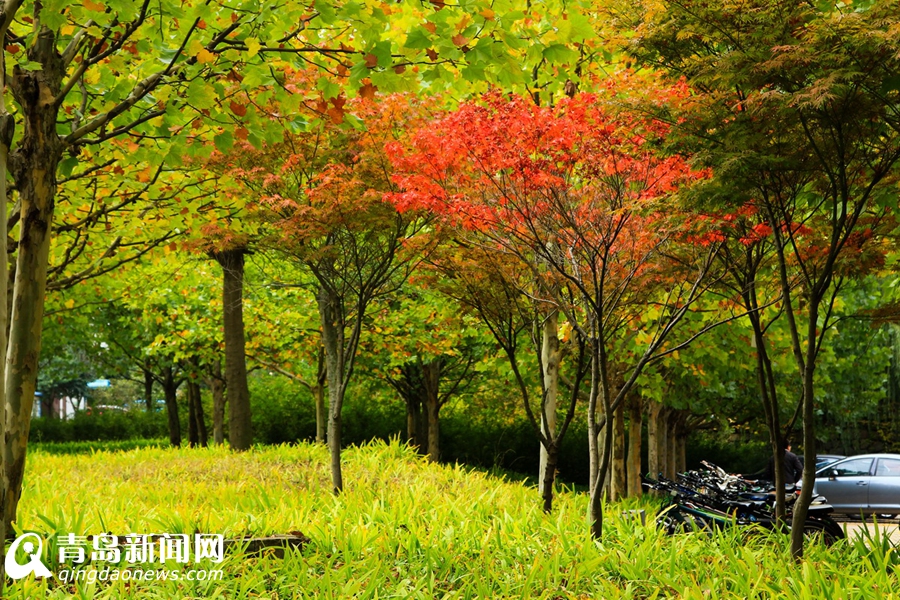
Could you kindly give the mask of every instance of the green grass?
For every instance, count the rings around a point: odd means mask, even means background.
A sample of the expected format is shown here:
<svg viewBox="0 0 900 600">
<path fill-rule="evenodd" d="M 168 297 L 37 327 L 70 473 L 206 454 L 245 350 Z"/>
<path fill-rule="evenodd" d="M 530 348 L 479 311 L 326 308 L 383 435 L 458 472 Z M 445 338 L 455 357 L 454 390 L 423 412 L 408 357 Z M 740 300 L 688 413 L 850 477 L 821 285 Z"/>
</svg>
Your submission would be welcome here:
<svg viewBox="0 0 900 600">
<path fill-rule="evenodd" d="M 88 454 L 99 451 L 121 451 L 148 448 L 163 448 L 169 446 L 169 441 L 164 439 L 130 439 L 126 440 L 104 441 L 79 441 L 57 442 L 29 442 L 29 452 L 36 451 L 47 454 Z"/>
<path fill-rule="evenodd" d="M 305 550 L 282 559 L 228 556 L 222 565 L 224 580 L 212 583 L 179 582 L 71 584 L 27 578 L 8 587 L 9 598 L 654 598 L 784 598 L 797 599 L 900 598 L 900 551 L 884 540 L 854 543 L 844 542 L 830 549 L 809 547 L 805 561 L 798 566 L 788 559 L 784 538 L 733 530 L 713 537 L 691 534 L 670 538 L 620 515 L 636 503 L 608 506 L 603 542 L 591 541 L 586 528 L 587 497 L 581 492 L 563 491 L 552 515 L 542 514 L 536 488 L 460 467 L 431 465 L 401 445 L 377 443 L 345 450 L 345 493 L 338 497 L 331 494 L 326 448 L 312 445 L 259 448 L 240 455 L 217 449 L 178 450 L 154 448 L 84 454 L 55 454 L 38 448 L 30 454 L 19 526 L 42 534 L 155 533 L 223 532 L 227 537 L 303 531 L 312 541 Z M 56 554 L 52 539 L 48 554 Z"/>
</svg>

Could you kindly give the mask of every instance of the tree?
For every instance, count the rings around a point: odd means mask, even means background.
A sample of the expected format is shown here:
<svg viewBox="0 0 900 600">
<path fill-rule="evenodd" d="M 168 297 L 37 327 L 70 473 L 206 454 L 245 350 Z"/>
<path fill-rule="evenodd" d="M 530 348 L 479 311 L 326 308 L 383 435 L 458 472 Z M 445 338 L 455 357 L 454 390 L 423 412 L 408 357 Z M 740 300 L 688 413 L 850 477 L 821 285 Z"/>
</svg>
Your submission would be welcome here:
<svg viewBox="0 0 900 600">
<path fill-rule="evenodd" d="M 346 390 L 351 378 L 366 314 L 371 302 L 400 288 L 420 255 L 413 240 L 426 223 L 418 217 L 400 214 L 380 197 L 390 189 L 389 170 L 381 147 L 417 112 L 407 96 L 380 97 L 377 104 L 362 98 L 347 105 L 365 127 L 359 131 L 340 128 L 332 123 L 304 134 L 285 134 L 283 143 L 265 148 L 251 159 L 253 166 L 241 165 L 232 174 L 256 194 L 257 215 L 271 231 L 268 247 L 310 274 L 319 311 L 329 404 L 327 439 L 331 456 L 333 486 L 337 493 L 343 489 L 340 458 L 341 412 Z M 261 163 L 272 167 L 258 168 Z"/>
<path fill-rule="evenodd" d="M 3 63 L 13 63 L 9 79 L 5 67 L 0 82 L 0 187 L 11 174 L 19 198 L 12 219 L 19 231 L 9 339 L 11 348 L 4 388 L 7 413 L 4 467 L 8 482 L 1 494 L 7 521 L 13 519 L 21 487 L 30 410 L 35 384 L 41 320 L 60 169 L 74 167 L 79 157 L 92 164 L 84 170 L 124 172 L 123 165 L 144 161 L 146 182 L 155 182 L 163 164 L 180 165 L 183 155 L 204 152 L 202 145 L 187 143 L 198 134 L 213 136 L 218 148 L 231 146 L 235 121 L 245 123 L 237 131 L 258 145 L 268 134 L 256 111 L 240 101 L 243 92 L 265 87 L 270 95 L 289 94 L 279 83 L 284 58 L 315 64 L 324 71 L 341 71 L 342 84 L 350 90 L 405 87 L 425 76 L 433 88 L 456 83 L 460 67 L 468 80 L 493 79 L 518 84 L 525 79 L 514 54 L 524 54 L 522 40 L 538 37 L 522 14 L 497 15 L 486 0 L 457 5 L 433 4 L 432 12 L 423 13 L 418 1 L 370 9 L 361 20 L 359 3 L 301 2 L 274 9 L 257 5 L 161 2 L 105 4 L 8 0 L 3 5 L 0 32 L 4 37 Z M 574 61 L 565 44 L 583 41 L 593 33 L 583 18 L 573 18 L 562 43 L 548 44 L 545 60 L 564 67 Z M 324 76 L 313 94 L 338 99 L 341 85 Z M 89 213 L 102 220 L 111 208 L 97 205 Z M 105 150 L 126 137 L 132 142 L 106 154 Z M 114 240 L 103 260 L 109 259 L 122 245 Z M 126 206 L 142 198 L 139 193 L 122 199 Z M 18 138 L 13 134 L 17 120 L 23 126 Z M 7 108 L 8 93 L 16 104 L 14 111 Z M 7 217 L 0 212 L 2 227 L 7 227 Z"/>
<path fill-rule="evenodd" d="M 888 205 L 896 205 L 896 165 L 900 155 L 900 87 L 895 76 L 900 69 L 896 37 L 891 33 L 900 21 L 900 8 L 893 2 L 873 2 L 850 9 L 842 5 L 776 4 L 757 2 L 711 6 L 691 1 L 665 4 L 666 11 L 654 11 L 641 28 L 639 54 L 688 79 L 699 92 L 697 113 L 682 125 L 706 150 L 703 158 L 736 185 L 753 191 L 754 201 L 772 229 L 785 312 L 803 400 L 804 487 L 794 512 L 791 549 L 797 559 L 803 554 L 803 525 L 811 498 L 815 461 L 815 376 L 817 362 L 843 282 L 843 257 L 865 247 L 872 226 L 882 218 Z"/>
<path fill-rule="evenodd" d="M 585 95 L 551 108 L 536 107 L 523 100 L 494 95 L 482 105 L 468 104 L 439 122 L 417 132 L 410 152 L 394 146 L 396 179 L 404 191 L 391 197 L 400 209 L 426 208 L 468 228 L 471 241 L 485 250 L 510 256 L 532 272 L 542 301 L 558 307 L 589 350 L 591 367 L 588 418 L 591 453 L 591 532 L 599 538 L 602 530 L 601 488 L 609 462 L 612 435 L 608 435 L 602 452 L 597 445 L 599 436 L 645 366 L 671 350 L 664 347 L 666 339 L 702 291 L 717 247 L 702 248 L 695 257 L 684 247 L 675 261 L 679 228 L 677 220 L 664 220 L 656 203 L 696 176 L 680 157 L 660 158 L 649 144 L 667 132 L 663 123 L 608 112 L 596 97 Z M 616 387 L 608 365 L 617 339 L 647 311 L 646 298 L 655 295 L 661 299 L 641 340 L 642 350 L 627 361 L 631 370 Z"/>
<path fill-rule="evenodd" d="M 440 459 L 440 411 L 453 397 L 464 391 L 476 374 L 476 367 L 487 351 L 486 337 L 478 328 L 472 315 L 437 291 L 441 284 L 420 273 L 415 287 L 410 285 L 400 293 L 373 307 L 372 314 L 375 325 L 363 343 L 370 369 L 385 380 L 401 397 L 407 407 L 407 439 L 433 462 Z"/>
<path fill-rule="evenodd" d="M 535 285 L 526 265 L 510 255 L 493 252 L 480 245 L 466 242 L 467 233 L 464 228 L 457 228 L 455 245 L 439 247 L 428 262 L 440 273 L 439 286 L 442 292 L 478 316 L 504 354 L 509 366 L 510 374 L 519 392 L 522 407 L 542 449 L 538 476 L 544 512 L 551 512 L 560 450 L 575 415 L 580 385 L 586 373 L 584 345 L 577 338 L 570 341 L 578 358 L 571 376 L 573 381 L 567 403 L 557 403 L 555 397 L 559 392 L 560 366 L 564 352 L 570 349 L 557 338 L 557 313 L 534 295 Z M 538 395 L 525 367 L 529 337 L 535 365 L 540 372 Z M 535 395 L 540 398 L 537 411 L 532 405 Z M 554 342 L 552 354 L 547 352 L 548 345 Z M 548 358 L 555 363 L 548 366 Z"/>
</svg>

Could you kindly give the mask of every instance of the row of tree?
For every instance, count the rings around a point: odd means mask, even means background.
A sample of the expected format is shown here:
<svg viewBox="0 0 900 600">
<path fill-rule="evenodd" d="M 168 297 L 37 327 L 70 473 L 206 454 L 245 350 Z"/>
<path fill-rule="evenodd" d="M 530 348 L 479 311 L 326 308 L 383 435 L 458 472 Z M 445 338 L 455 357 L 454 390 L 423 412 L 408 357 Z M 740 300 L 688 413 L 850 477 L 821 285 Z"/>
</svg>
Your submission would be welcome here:
<svg viewBox="0 0 900 600">
<path fill-rule="evenodd" d="M 583 398 L 590 436 L 592 532 L 601 535 L 602 489 L 619 434 L 624 408 L 650 369 L 658 370 L 722 323 L 745 317 L 752 326 L 761 399 L 776 456 L 783 431 L 769 332 L 775 322 L 786 323 L 800 391 L 808 483 L 815 460 L 816 366 L 845 288 L 882 265 L 891 250 L 898 150 L 897 6 L 875 1 L 855 9 L 759 2 L 712 8 L 700 1 L 617 7 L 615 22 L 637 28 L 627 50 L 636 59 L 683 78 L 672 84 L 649 72 L 597 79 L 596 11 L 573 5 L 539 14 L 477 1 L 460 6 L 298 4 L 289 10 L 170 3 L 57 5 L 4 4 L 5 58 L 16 63 L 0 87 L 13 95 L 14 111 L 0 113 L 16 201 L 8 223 L 18 229 L 5 377 L 4 524 L 13 519 L 21 488 L 46 289 L 72 289 L 72 308 L 79 301 L 74 286 L 190 234 L 180 247 L 209 257 L 221 265 L 225 396 L 230 446 L 241 451 L 252 444 L 243 307 L 244 263 L 249 252 L 276 256 L 286 267 L 277 285 L 312 290 L 318 315 L 314 393 L 327 394 L 327 432 L 335 491 L 343 487 L 340 458 L 341 411 L 373 304 L 397 293 L 413 272 L 476 315 L 504 355 L 544 454 L 543 497 L 549 511 L 559 446 Z M 398 389 L 422 389 L 429 440 L 437 433 L 441 375 L 465 382 L 473 362 L 454 350 L 453 357 L 390 370 Z M 415 86 L 422 79 L 432 91 L 450 85 L 471 96 L 485 79 L 504 90 L 437 115 L 438 104 L 387 92 Z M 188 379 L 217 378 L 218 355 L 183 335 Z M 175 390 L 176 374 L 146 370 L 147 377 Z M 522 361 L 530 337 L 538 375 L 525 374 Z M 812 486 L 807 484 L 794 518 L 803 521 Z M 802 527 L 795 527 L 792 552 L 802 554 Z M 176 428 L 175 396 L 166 400 Z M 55 205 L 68 207 L 54 223 Z"/>
</svg>

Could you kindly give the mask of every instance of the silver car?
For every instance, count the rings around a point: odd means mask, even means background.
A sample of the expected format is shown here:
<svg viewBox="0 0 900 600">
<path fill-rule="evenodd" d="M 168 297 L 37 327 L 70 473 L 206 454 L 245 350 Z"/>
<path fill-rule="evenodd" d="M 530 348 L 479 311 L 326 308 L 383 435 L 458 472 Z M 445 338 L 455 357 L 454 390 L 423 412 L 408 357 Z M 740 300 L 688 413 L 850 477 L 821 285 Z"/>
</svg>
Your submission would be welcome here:
<svg viewBox="0 0 900 600">
<path fill-rule="evenodd" d="M 858 515 L 862 513 L 866 514 L 893 515 L 900 513 L 900 454 L 867 454 L 848 457 L 822 467 L 817 471 L 814 492 L 823 495 L 836 512 Z"/>
</svg>

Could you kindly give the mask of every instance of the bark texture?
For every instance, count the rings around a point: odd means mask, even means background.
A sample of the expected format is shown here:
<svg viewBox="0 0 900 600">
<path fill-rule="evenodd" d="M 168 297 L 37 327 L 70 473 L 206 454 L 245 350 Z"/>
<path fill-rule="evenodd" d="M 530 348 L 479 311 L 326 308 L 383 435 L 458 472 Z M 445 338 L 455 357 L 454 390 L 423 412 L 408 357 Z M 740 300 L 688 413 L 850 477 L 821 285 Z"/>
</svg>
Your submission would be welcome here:
<svg viewBox="0 0 900 600">
<path fill-rule="evenodd" d="M 643 491 L 641 485 L 642 463 L 642 420 L 643 410 L 642 403 L 639 397 L 634 396 L 628 404 L 629 429 L 628 433 L 627 484 L 629 497 L 641 496 Z"/>
<path fill-rule="evenodd" d="M 560 347 L 558 333 L 558 311 L 553 311 L 543 322 L 541 355 L 544 400 L 541 418 L 543 436 L 549 441 L 555 444 L 557 437 L 557 421 L 560 357 Z M 539 481 L 546 482 L 547 478 L 546 473 L 549 457 L 549 450 L 542 443 L 540 447 Z M 555 476 L 555 472 L 550 475 L 550 484 L 552 487 Z"/>
<path fill-rule="evenodd" d="M 253 440 L 250 399 L 247 378 L 243 313 L 243 286 L 245 249 L 233 249 L 214 253 L 213 256 L 223 269 L 223 319 L 224 331 L 226 396 L 229 409 L 229 442 L 232 449 L 242 451 L 250 448 Z"/>
<path fill-rule="evenodd" d="M 56 172 L 64 148 L 56 130 L 57 107 L 54 100 L 60 91 L 64 68 L 61 58 L 56 51 L 54 34 L 43 28 L 26 50 L 28 59 L 41 64 L 43 69 L 30 71 L 14 65 L 9 87 L 20 108 L 19 116 L 23 129 L 18 145 L 9 158 L 9 166 L 19 194 L 20 212 L 18 250 L 15 282 L 12 294 L 5 386 L 6 401 L 4 463 L 8 484 L 5 506 L 5 522 L 15 521 L 18 502 L 21 494 L 32 408 L 35 396 L 51 233 L 57 185 Z"/>
<path fill-rule="evenodd" d="M 225 382 L 221 370 L 221 363 L 217 358 L 209 367 L 208 384 L 210 388 L 213 402 L 213 441 L 215 445 L 220 445 L 224 444 L 225 437 L 224 432 L 225 410 L 226 405 Z"/>
<path fill-rule="evenodd" d="M 163 379 L 162 384 L 165 401 L 170 442 L 173 447 L 180 447 L 181 443 L 181 431 L 177 398 L 177 390 L 180 384 L 174 375 L 174 369 L 171 367 L 166 367 L 163 372 Z"/>
<path fill-rule="evenodd" d="M 626 462 L 625 416 L 625 407 L 622 403 L 613 413 L 612 428 L 612 456 L 610 474 L 610 500 L 619 501 L 627 497 Z"/>
<path fill-rule="evenodd" d="M 656 479 L 658 475 L 662 470 L 662 458 L 659 452 L 660 447 L 659 438 L 659 417 L 662 407 L 661 403 L 649 401 L 647 426 L 648 432 L 648 471 L 651 478 Z"/>
<path fill-rule="evenodd" d="M 333 491 L 337 494 L 343 490 L 343 482 L 341 464 L 341 443 L 342 421 L 341 415 L 345 386 L 345 371 L 344 348 L 345 326 L 340 300 L 324 286 L 319 289 L 317 297 L 322 327 L 322 340 L 325 357 L 328 393 L 328 405 L 327 445 L 329 449 Z"/>
</svg>

